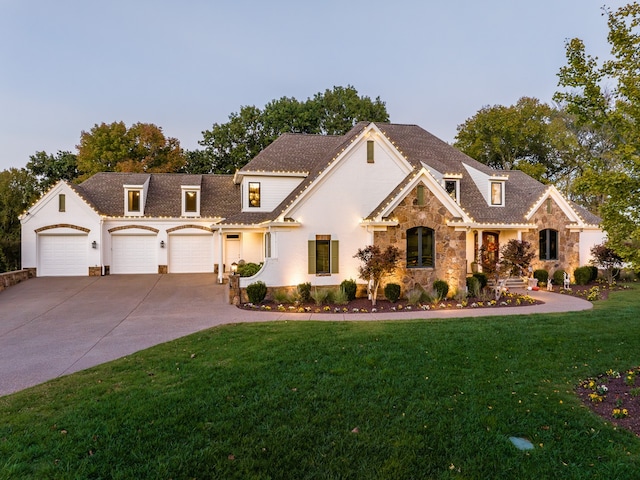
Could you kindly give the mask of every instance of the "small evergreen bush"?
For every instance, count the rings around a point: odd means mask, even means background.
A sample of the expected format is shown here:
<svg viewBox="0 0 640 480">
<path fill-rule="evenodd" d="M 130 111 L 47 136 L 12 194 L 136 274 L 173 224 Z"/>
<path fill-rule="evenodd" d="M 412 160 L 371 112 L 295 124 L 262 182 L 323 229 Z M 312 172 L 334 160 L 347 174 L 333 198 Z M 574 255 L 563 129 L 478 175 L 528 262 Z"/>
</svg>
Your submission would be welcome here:
<svg viewBox="0 0 640 480">
<path fill-rule="evenodd" d="M 441 299 L 445 299 L 447 296 L 449 290 L 449 286 L 446 281 L 442 280 L 436 280 L 433 284 L 433 288 L 437 294 Z"/>
<path fill-rule="evenodd" d="M 262 268 L 262 264 L 250 263 L 246 263 L 237 265 L 237 273 L 242 277 L 249 277 L 255 275 Z"/>
<path fill-rule="evenodd" d="M 558 285 L 562 287 L 564 282 L 564 275 L 565 271 L 563 270 L 556 270 L 553 275 L 553 281 L 554 285 Z"/>
<path fill-rule="evenodd" d="M 540 284 L 547 284 L 549 275 L 546 269 L 536 269 L 533 273 L 533 277 L 538 280 L 539 285 Z"/>
<path fill-rule="evenodd" d="M 297 290 L 299 298 L 302 303 L 309 303 L 311 300 L 311 283 L 309 282 L 305 282 L 307 283 L 302 283 L 297 286 Z"/>
<path fill-rule="evenodd" d="M 479 279 L 476 276 L 466 277 L 466 283 L 468 291 L 468 297 L 478 297 L 481 289 L 481 284 Z"/>
<path fill-rule="evenodd" d="M 598 276 L 598 267 L 592 265 L 588 267 L 590 271 L 590 282 L 597 280 Z"/>
<path fill-rule="evenodd" d="M 484 289 L 487 285 L 488 283 L 488 279 L 487 275 L 483 272 L 474 272 L 472 276 L 476 278 L 480 281 L 480 290 Z"/>
<path fill-rule="evenodd" d="M 247 286 L 246 291 L 250 302 L 254 304 L 258 304 L 262 302 L 266 296 L 267 292 L 267 287 L 265 283 L 261 281 L 256 282 L 251 284 Z"/>
<path fill-rule="evenodd" d="M 586 285 L 590 282 L 592 273 L 589 267 L 583 266 L 584 267 L 579 267 L 574 270 L 574 275 L 575 281 L 577 285 Z"/>
<path fill-rule="evenodd" d="M 401 288 L 399 284 L 393 283 L 388 283 L 384 289 L 384 293 L 386 298 L 394 304 L 399 298 L 401 293 Z"/>
<path fill-rule="evenodd" d="M 355 300 L 356 296 L 357 288 L 356 280 L 350 279 L 349 280 L 345 280 L 340 284 L 340 288 L 345 292 L 348 301 Z"/>
</svg>

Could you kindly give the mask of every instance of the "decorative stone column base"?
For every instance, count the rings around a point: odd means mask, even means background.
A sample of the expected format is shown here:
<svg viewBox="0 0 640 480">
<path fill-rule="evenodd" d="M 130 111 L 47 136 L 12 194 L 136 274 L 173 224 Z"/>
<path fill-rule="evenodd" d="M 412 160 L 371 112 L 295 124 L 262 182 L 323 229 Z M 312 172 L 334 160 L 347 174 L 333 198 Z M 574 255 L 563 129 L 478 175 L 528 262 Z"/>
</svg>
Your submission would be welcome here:
<svg viewBox="0 0 640 480">
<path fill-rule="evenodd" d="M 102 274 L 102 267 L 98 266 L 92 266 L 94 267 L 89 267 L 89 276 L 101 276 Z"/>
<path fill-rule="evenodd" d="M 167 274 L 168 272 L 168 266 L 166 265 L 159 265 L 158 268 L 158 273 L 161 274 Z"/>
<path fill-rule="evenodd" d="M 236 305 L 236 306 L 240 304 L 241 298 L 240 279 L 240 275 L 234 274 L 236 275 L 232 274 L 228 277 L 229 281 L 228 283 L 229 287 L 228 294 L 229 304 Z"/>
</svg>

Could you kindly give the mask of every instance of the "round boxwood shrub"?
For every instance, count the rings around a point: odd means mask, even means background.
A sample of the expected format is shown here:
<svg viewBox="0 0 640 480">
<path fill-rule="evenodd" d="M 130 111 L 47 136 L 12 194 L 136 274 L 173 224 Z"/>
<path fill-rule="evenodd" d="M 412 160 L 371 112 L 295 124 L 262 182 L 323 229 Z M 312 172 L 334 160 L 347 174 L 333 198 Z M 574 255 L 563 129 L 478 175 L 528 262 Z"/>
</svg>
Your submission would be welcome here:
<svg viewBox="0 0 640 480">
<path fill-rule="evenodd" d="M 309 282 L 305 282 L 307 283 L 302 283 L 297 286 L 297 291 L 299 298 L 302 303 L 309 303 L 311 300 L 311 283 Z"/>
<path fill-rule="evenodd" d="M 554 285 L 564 286 L 563 285 L 564 281 L 564 277 L 565 271 L 563 270 L 556 270 L 553 275 L 553 281 Z"/>
<path fill-rule="evenodd" d="M 353 301 L 356 297 L 357 285 L 355 280 L 349 279 L 350 280 L 345 280 L 341 282 L 340 287 L 345 293 L 348 301 Z"/>
<path fill-rule="evenodd" d="M 265 283 L 261 281 L 258 281 L 250 284 L 246 287 L 246 291 L 250 302 L 254 304 L 258 304 L 262 302 L 266 296 L 267 292 L 267 287 Z"/>
<path fill-rule="evenodd" d="M 596 266 L 591 265 L 586 267 L 589 268 L 590 272 L 590 282 L 597 280 L 598 276 L 598 267 Z"/>
<path fill-rule="evenodd" d="M 469 297 L 478 297 L 481 289 L 481 284 L 479 279 L 476 276 L 466 277 L 466 283 Z"/>
<path fill-rule="evenodd" d="M 539 285 L 540 284 L 546 284 L 548 281 L 549 274 L 548 273 L 545 269 L 536 269 L 533 273 L 533 277 L 538 280 Z"/>
<path fill-rule="evenodd" d="M 446 281 L 442 280 L 436 280 L 433 284 L 433 288 L 439 297 L 443 299 L 446 298 L 449 290 L 449 286 Z"/>
<path fill-rule="evenodd" d="M 250 263 L 239 264 L 237 267 L 237 273 L 242 277 L 249 277 L 255 275 L 261 269 L 262 265 L 254 263 L 248 262 Z"/>
<path fill-rule="evenodd" d="M 488 282 L 488 276 L 483 272 L 474 272 L 472 276 L 476 278 L 480 281 L 480 288 L 481 290 L 485 288 L 487 286 Z"/>
<path fill-rule="evenodd" d="M 394 303 L 399 299 L 401 292 L 401 288 L 399 284 L 393 283 L 388 283 L 384 289 L 384 294 L 386 298 L 390 301 Z"/>
<path fill-rule="evenodd" d="M 579 267 L 574 270 L 575 281 L 577 285 L 584 285 L 588 284 L 591 280 L 592 272 L 588 266 L 582 266 L 584 267 Z"/>
</svg>

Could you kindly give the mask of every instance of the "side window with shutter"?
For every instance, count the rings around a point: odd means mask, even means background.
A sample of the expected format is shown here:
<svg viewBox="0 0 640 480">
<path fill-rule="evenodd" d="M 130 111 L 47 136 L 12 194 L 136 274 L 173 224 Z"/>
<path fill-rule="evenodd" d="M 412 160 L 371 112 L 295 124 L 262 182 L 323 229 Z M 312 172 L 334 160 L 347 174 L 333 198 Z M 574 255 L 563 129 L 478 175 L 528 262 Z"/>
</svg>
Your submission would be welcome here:
<svg viewBox="0 0 640 480">
<path fill-rule="evenodd" d="M 308 240 L 308 274 L 325 275 L 335 274 L 339 273 L 339 242 L 336 240 L 331 240 L 331 235 L 316 235 L 316 240 Z"/>
</svg>

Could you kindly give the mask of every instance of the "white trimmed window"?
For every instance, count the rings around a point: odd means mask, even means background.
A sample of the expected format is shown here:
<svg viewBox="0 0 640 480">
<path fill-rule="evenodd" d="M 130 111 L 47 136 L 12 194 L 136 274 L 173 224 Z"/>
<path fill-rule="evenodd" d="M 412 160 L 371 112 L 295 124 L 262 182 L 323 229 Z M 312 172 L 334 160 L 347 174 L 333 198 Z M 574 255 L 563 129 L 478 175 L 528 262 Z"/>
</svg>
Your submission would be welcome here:
<svg viewBox="0 0 640 480">
<path fill-rule="evenodd" d="M 504 195 L 505 197 L 504 181 L 490 181 L 490 186 L 489 184 L 490 192 L 489 190 L 490 204 L 492 206 L 504 206 Z"/>
<path fill-rule="evenodd" d="M 191 217 L 200 217 L 200 186 L 182 186 L 182 216 Z"/>
</svg>

